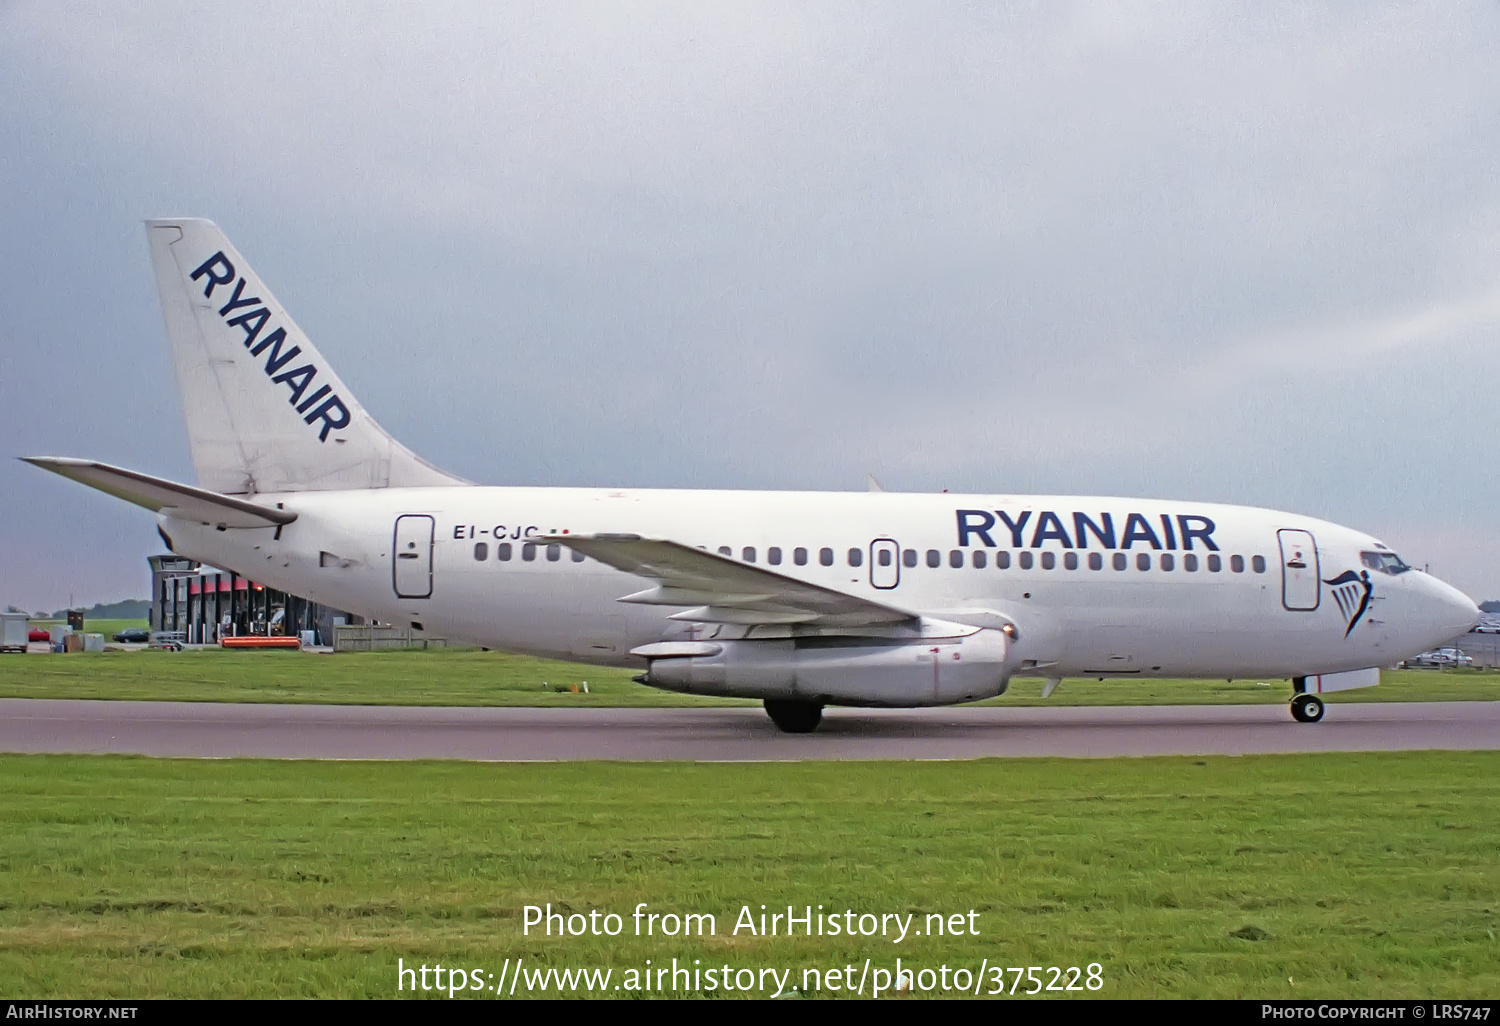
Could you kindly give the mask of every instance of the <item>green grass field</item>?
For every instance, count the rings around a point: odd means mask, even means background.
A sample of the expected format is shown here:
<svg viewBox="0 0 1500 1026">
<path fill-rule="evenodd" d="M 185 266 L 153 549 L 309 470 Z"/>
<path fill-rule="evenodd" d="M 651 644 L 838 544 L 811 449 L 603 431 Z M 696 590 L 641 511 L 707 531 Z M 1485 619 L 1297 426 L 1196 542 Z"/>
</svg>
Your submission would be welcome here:
<svg viewBox="0 0 1500 1026">
<path fill-rule="evenodd" d="M 795 969 L 863 964 L 938 967 L 1103 965 L 1104 997 L 1492 997 L 1500 988 L 1500 752 L 1250 757 L 750 765 L 358 763 L 154 760 L 124 757 L 0 757 L 0 991 L 12 997 L 395 996 L 397 959 L 499 974 L 507 957 L 533 966 L 626 968 L 670 962 Z M 731 936 L 739 908 L 764 904 L 879 913 L 977 913 L 979 936 L 879 939 Z M 522 905 L 550 903 L 569 912 L 612 911 L 627 916 L 620 938 L 522 937 Z M 627 914 L 641 901 L 653 911 L 714 913 L 717 935 L 698 939 L 632 938 Z"/>
<path fill-rule="evenodd" d="M 242 652 L 208 649 L 177 653 L 145 652 L 0 657 L 0 697 L 427 705 L 528 706 L 674 706 L 741 703 L 672 694 L 636 684 L 630 679 L 636 671 L 592 667 L 469 649 L 315 655 L 278 651 Z M 1010 691 L 990 705 L 1082 705 L 1284 703 L 1291 697 L 1288 681 L 1178 681 L 1069 679 L 1050 699 L 1040 699 L 1041 680 L 1025 677 L 1014 681 Z M 1500 674 L 1469 671 L 1386 671 L 1380 687 L 1332 695 L 1329 701 L 1500 700 Z"/>
</svg>

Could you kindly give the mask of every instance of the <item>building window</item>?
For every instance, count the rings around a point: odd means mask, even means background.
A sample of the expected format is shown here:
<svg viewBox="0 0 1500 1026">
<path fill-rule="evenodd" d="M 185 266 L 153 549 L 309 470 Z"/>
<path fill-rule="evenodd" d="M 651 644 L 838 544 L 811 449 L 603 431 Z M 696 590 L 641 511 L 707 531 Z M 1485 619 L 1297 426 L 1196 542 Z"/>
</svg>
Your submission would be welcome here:
<svg viewBox="0 0 1500 1026">
<path fill-rule="evenodd" d="M 583 562 L 586 558 L 584 553 L 575 549 L 571 550 L 571 557 L 573 562 Z"/>
<path fill-rule="evenodd" d="M 536 557 L 536 544 L 528 542 L 523 544 L 522 549 L 522 557 L 523 561 L 534 561 Z"/>
<path fill-rule="evenodd" d="M 1174 555 L 1167 553 L 1163 553 L 1160 557 L 1160 568 L 1164 571 L 1170 571 L 1174 570 Z"/>
<path fill-rule="evenodd" d="M 508 561 L 512 558 L 513 550 L 511 543 L 507 542 L 497 543 L 496 550 L 497 559 L 501 561 Z"/>
<path fill-rule="evenodd" d="M 1259 554 L 1252 557 L 1252 568 L 1255 573 L 1265 573 L 1267 564 L 1265 558 Z"/>
<path fill-rule="evenodd" d="M 782 561 L 782 552 L 781 548 L 773 546 L 767 550 L 767 560 L 770 565 L 780 565 Z"/>
<path fill-rule="evenodd" d="M 1088 563 L 1090 569 L 1096 571 L 1101 570 L 1103 566 L 1103 559 L 1101 554 L 1097 552 L 1090 552 Z"/>
<path fill-rule="evenodd" d="M 546 557 L 548 561 L 555 562 L 559 560 L 561 553 L 561 547 L 560 543 L 551 543 L 546 546 Z"/>
<path fill-rule="evenodd" d="M 1190 553 L 1183 556 L 1183 569 L 1188 572 L 1195 572 L 1198 568 L 1198 557 Z"/>
<path fill-rule="evenodd" d="M 908 568 L 913 568 L 917 566 L 918 560 L 918 554 L 916 550 L 912 549 L 907 549 L 903 551 L 903 564 Z"/>
<path fill-rule="evenodd" d="M 1221 557 L 1216 554 L 1212 554 L 1207 557 L 1207 569 L 1211 572 L 1217 573 L 1221 571 L 1222 567 Z"/>
<path fill-rule="evenodd" d="M 988 560 L 986 550 L 979 549 L 972 552 L 972 566 L 977 569 L 982 569 L 986 568 Z"/>
<path fill-rule="evenodd" d="M 1112 565 L 1114 570 L 1119 571 L 1123 571 L 1127 569 L 1127 558 L 1125 554 L 1121 552 L 1115 552 L 1112 557 Z"/>
<path fill-rule="evenodd" d="M 1139 571 L 1148 571 L 1151 567 L 1151 558 L 1149 554 L 1145 553 L 1138 553 L 1136 557 L 1136 564 Z"/>
<path fill-rule="evenodd" d="M 1076 553 L 1072 551 L 1067 551 L 1064 556 L 1064 565 L 1067 570 L 1076 570 L 1079 564 L 1078 557 Z"/>
<path fill-rule="evenodd" d="M 832 548 L 828 547 L 822 547 L 819 551 L 819 564 L 825 567 L 830 567 L 834 565 L 834 552 Z"/>
<path fill-rule="evenodd" d="M 488 559 L 488 543 L 480 541 L 475 543 L 473 551 L 475 561 L 484 561 Z"/>
<path fill-rule="evenodd" d="M 804 547 L 798 547 L 794 549 L 793 558 L 795 565 L 800 566 L 806 565 L 808 561 L 808 550 Z"/>
<path fill-rule="evenodd" d="M 1245 568 L 1245 562 L 1243 556 L 1235 554 L 1230 557 L 1230 564 L 1232 572 L 1237 573 L 1242 573 Z"/>
<path fill-rule="evenodd" d="M 1011 556 L 1009 550 L 1001 550 L 996 553 L 995 564 L 997 568 L 1002 570 L 1009 569 L 1011 562 Z"/>
<path fill-rule="evenodd" d="M 1033 567 L 1034 558 L 1032 553 L 1028 550 L 1023 550 L 1019 555 L 1019 568 L 1028 570 Z"/>
<path fill-rule="evenodd" d="M 847 560 L 850 567 L 858 567 L 862 566 L 863 558 L 863 551 L 859 548 L 849 548 L 847 555 Z M 887 552 L 883 551 L 882 554 L 888 556 Z M 889 565 L 889 558 L 887 561 L 885 565 Z"/>
<path fill-rule="evenodd" d="M 743 561 L 751 563 L 756 562 L 756 548 L 752 546 L 747 546 L 742 549 L 742 557 Z"/>
</svg>

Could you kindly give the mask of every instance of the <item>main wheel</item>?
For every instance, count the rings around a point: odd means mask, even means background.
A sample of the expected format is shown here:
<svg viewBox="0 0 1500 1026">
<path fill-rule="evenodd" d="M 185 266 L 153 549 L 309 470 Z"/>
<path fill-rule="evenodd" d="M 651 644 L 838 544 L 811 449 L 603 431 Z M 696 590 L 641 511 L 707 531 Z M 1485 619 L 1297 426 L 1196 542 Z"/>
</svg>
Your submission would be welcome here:
<svg viewBox="0 0 1500 1026">
<path fill-rule="evenodd" d="M 814 731 L 820 724 L 823 706 L 819 703 L 790 700 L 775 700 L 767 699 L 764 703 L 766 711 L 775 724 L 784 732 L 793 733 L 806 733 Z"/>
<path fill-rule="evenodd" d="M 1325 708 L 1324 702 L 1317 696 L 1309 694 L 1301 694 L 1294 697 L 1291 703 L 1291 711 L 1293 718 L 1299 722 L 1310 723 L 1317 722 L 1322 718 Z"/>
</svg>

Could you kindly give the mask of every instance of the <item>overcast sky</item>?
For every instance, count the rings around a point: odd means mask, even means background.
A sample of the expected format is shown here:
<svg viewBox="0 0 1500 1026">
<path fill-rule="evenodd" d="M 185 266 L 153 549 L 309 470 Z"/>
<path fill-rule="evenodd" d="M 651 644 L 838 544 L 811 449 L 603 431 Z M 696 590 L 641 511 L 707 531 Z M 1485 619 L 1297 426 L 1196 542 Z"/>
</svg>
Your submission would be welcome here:
<svg viewBox="0 0 1500 1026">
<path fill-rule="evenodd" d="M 47 609 L 148 594 L 145 556 L 160 549 L 151 515 L 8 458 L 37 453 L 87 456 L 190 482 L 193 475 L 141 222 L 152 216 L 209 216 L 222 226 L 377 420 L 421 455 L 470 479 L 497 484 L 859 489 L 870 471 L 890 489 L 1148 495 L 1263 505 L 1317 515 L 1370 531 L 1479 599 L 1500 597 L 1500 493 L 1494 453 L 1500 381 L 1500 13 L 1494 3 L 885 5 L 370 5 L 143 4 L 0 3 L 0 602 Z"/>
</svg>

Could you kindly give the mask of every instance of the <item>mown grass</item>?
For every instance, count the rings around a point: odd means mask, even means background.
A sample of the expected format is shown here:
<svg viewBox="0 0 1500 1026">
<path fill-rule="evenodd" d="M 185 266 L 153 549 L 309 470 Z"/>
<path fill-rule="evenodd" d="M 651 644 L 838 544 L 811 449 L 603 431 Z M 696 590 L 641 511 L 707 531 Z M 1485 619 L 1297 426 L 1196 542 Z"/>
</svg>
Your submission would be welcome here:
<svg viewBox="0 0 1500 1026">
<path fill-rule="evenodd" d="M 671 706 L 743 704 L 738 702 L 677 695 L 638 685 L 631 679 L 638 671 L 595 667 L 470 649 L 313 655 L 283 651 L 241 652 L 207 649 L 177 653 L 145 652 L 0 657 L 0 697 L 463 706 Z M 1285 703 L 1292 695 L 1289 681 L 1067 680 L 1050 699 L 1040 699 L 1041 680 L 1018 677 L 1008 693 L 989 705 L 1101 705 Z M 1385 671 L 1380 687 L 1332 695 L 1330 701 L 1500 700 L 1500 673 L 1461 671 Z"/>
<path fill-rule="evenodd" d="M 496 973 L 508 957 L 540 965 L 628 968 L 671 961 L 791 968 L 903 964 L 1103 965 L 1106 996 L 1241 997 L 1492 997 L 1500 988 L 1500 752 L 1095 760 L 990 760 L 963 763 L 655 764 L 504 765 L 175 761 L 120 757 L 0 756 L 0 991 L 11 997 L 395 996 L 397 959 Z M 910 937 L 901 945 L 875 939 L 730 936 L 739 908 L 764 904 L 881 913 L 978 912 L 979 937 Z M 522 936 L 521 906 L 549 903 L 568 912 L 598 909 L 626 916 L 626 934 L 614 939 Z M 631 937 L 628 914 L 641 901 L 655 911 L 715 913 L 718 935 L 694 940 Z"/>
</svg>

